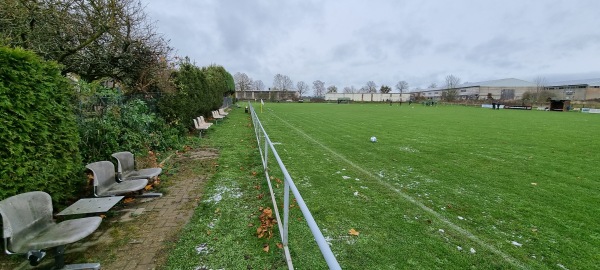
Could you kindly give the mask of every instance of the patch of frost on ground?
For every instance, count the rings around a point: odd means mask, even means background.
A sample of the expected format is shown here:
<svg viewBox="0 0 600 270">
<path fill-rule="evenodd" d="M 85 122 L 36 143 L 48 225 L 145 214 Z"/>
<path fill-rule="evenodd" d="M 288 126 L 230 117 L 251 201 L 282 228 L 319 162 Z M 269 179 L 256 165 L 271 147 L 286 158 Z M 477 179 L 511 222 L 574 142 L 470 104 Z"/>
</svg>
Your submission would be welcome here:
<svg viewBox="0 0 600 270">
<path fill-rule="evenodd" d="M 403 146 L 399 148 L 401 149 L 400 150 L 405 152 L 412 153 L 416 153 L 420 152 L 420 151 L 409 146 Z"/>
<path fill-rule="evenodd" d="M 197 254 L 208 254 L 209 252 L 208 244 L 207 243 L 203 243 L 195 247 Z"/>
<path fill-rule="evenodd" d="M 224 197 L 226 195 L 231 198 L 239 198 L 243 195 L 242 194 L 239 188 L 231 188 L 223 186 L 220 186 L 215 189 L 216 193 L 211 197 L 205 200 L 205 202 L 213 202 L 216 204 L 220 202 Z"/>
</svg>

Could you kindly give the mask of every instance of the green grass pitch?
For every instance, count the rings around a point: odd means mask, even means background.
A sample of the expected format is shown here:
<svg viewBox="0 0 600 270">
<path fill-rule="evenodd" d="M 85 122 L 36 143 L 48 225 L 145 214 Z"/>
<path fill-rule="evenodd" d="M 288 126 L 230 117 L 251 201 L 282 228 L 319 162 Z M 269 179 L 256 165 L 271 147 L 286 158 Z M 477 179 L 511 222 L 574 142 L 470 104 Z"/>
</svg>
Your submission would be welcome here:
<svg viewBox="0 0 600 270">
<path fill-rule="evenodd" d="M 600 158 L 600 115 L 556 112 L 482 109 L 471 107 L 373 104 L 281 104 L 267 103 L 259 117 L 300 191 L 342 267 L 349 269 L 593 269 L 600 263 L 600 175 L 598 168 Z M 292 207 L 290 223 L 290 247 L 294 264 L 299 269 L 320 269 L 326 266 L 298 208 Z M 350 228 L 359 231 L 359 236 L 348 235 Z M 372 135 L 378 139 L 376 143 L 369 142 Z"/>
</svg>

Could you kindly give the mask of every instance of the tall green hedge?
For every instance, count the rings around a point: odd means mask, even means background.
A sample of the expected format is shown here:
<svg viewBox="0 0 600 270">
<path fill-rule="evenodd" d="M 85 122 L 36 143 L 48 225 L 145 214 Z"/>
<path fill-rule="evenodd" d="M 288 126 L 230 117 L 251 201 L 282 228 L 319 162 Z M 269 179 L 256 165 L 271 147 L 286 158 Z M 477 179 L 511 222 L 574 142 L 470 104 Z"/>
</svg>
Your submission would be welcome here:
<svg viewBox="0 0 600 270">
<path fill-rule="evenodd" d="M 48 192 L 55 201 L 62 201 L 67 198 L 71 198 L 84 181 L 80 173 L 82 171 L 80 154 L 78 149 L 79 137 L 73 107 L 73 88 L 67 79 L 61 76 L 58 64 L 45 61 L 33 53 L 25 50 L 0 47 L 0 199 L 28 191 L 37 190 Z"/>
<path fill-rule="evenodd" d="M 179 64 L 179 69 L 172 74 L 177 88 L 175 93 L 164 94 L 159 103 L 159 109 L 161 114 L 170 124 L 189 129 L 193 128 L 193 119 L 201 115 L 210 116 L 210 111 L 220 108 L 223 103 L 223 97 L 234 92 L 234 86 L 233 77 L 222 66 L 212 65 L 208 67 L 199 68 L 193 64 L 187 58 Z"/>
</svg>

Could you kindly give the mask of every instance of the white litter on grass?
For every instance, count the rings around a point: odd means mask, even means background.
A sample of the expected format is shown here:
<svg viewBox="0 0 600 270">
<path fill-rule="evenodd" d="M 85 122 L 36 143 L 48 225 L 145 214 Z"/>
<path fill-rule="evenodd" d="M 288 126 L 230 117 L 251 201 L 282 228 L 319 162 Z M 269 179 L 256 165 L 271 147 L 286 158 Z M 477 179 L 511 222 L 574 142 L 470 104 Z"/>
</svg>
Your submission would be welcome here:
<svg viewBox="0 0 600 270">
<path fill-rule="evenodd" d="M 511 241 L 511 245 L 512 243 L 513 245 L 518 247 L 522 247 L 522 244 L 515 241 Z"/>
<path fill-rule="evenodd" d="M 368 187 L 364 186 L 360 186 L 361 189 L 368 189 Z"/>
<path fill-rule="evenodd" d="M 355 178 L 355 181 L 360 181 L 360 179 L 359 178 Z"/>
<path fill-rule="evenodd" d="M 445 232 L 443 229 L 439 229 L 438 232 L 443 233 Z"/>
<path fill-rule="evenodd" d="M 564 266 L 565 265 L 559 264 L 557 264 L 558 267 L 562 269 L 568 270 L 569 269 Z"/>
<path fill-rule="evenodd" d="M 279 142 L 272 142 L 272 145 L 280 145 L 283 143 Z"/>
<path fill-rule="evenodd" d="M 461 251 L 464 249 L 460 246 L 457 246 L 457 248 L 460 252 Z"/>
<path fill-rule="evenodd" d="M 352 177 L 346 176 L 342 176 L 343 179 L 346 180 L 351 178 Z"/>
<path fill-rule="evenodd" d="M 208 244 L 207 243 L 203 243 L 195 247 L 197 254 L 208 254 L 209 252 Z"/>
<path fill-rule="evenodd" d="M 337 171 L 336 174 L 341 174 L 341 171 Z"/>
<path fill-rule="evenodd" d="M 477 253 L 475 252 L 477 251 L 473 248 L 470 248 L 470 252 L 473 254 Z"/>
<path fill-rule="evenodd" d="M 354 196 L 358 196 L 359 195 L 358 191 L 356 191 L 352 194 L 354 194 Z"/>
<path fill-rule="evenodd" d="M 460 220 L 464 220 L 464 217 L 460 216 L 458 216 L 459 221 Z"/>
</svg>

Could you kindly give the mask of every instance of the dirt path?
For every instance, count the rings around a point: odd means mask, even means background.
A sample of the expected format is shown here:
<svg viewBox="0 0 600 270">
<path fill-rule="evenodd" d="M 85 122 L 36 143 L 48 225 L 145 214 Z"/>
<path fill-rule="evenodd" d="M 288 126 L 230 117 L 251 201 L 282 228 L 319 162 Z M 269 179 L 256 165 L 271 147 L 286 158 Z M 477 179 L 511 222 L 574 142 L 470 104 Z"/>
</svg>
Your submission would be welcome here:
<svg viewBox="0 0 600 270">
<path fill-rule="evenodd" d="M 176 243 L 178 234 L 192 216 L 195 209 L 202 197 L 204 183 L 213 173 L 212 165 L 219 154 L 213 149 L 198 149 L 175 155 L 168 161 L 162 176 L 165 187 L 161 187 L 164 195 L 158 198 L 136 199 L 131 202 L 119 205 L 112 211 L 108 213 L 101 226 L 93 235 L 75 244 L 67 246 L 66 262 L 71 263 L 82 260 L 102 263 L 102 269 L 119 270 L 137 270 L 158 269 L 165 263 L 169 249 Z M 0 259 L 0 269 L 37 269 L 54 262 L 50 255 L 44 259 L 43 264 L 35 268 L 29 266 L 25 260 L 16 260 L 3 255 Z"/>
</svg>

